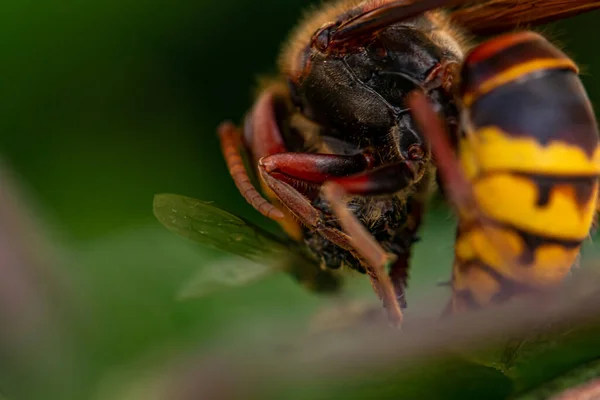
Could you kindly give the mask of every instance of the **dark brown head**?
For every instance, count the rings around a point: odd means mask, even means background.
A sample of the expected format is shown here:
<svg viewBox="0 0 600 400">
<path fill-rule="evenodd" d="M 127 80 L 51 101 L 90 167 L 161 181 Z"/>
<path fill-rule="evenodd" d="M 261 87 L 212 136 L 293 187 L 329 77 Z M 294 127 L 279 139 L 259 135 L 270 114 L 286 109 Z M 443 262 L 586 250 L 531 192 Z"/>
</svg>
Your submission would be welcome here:
<svg viewBox="0 0 600 400">
<path fill-rule="evenodd" d="M 294 103 L 306 117 L 322 126 L 324 134 L 350 143 L 358 148 L 372 147 L 385 150 L 393 157 L 401 156 L 408 159 L 409 150 L 422 143 L 421 137 L 417 132 L 405 102 L 406 94 L 421 87 L 433 99 L 439 110 L 449 117 L 457 117 L 452 96 L 449 92 L 451 77 L 449 72 L 462 58 L 458 35 L 446 28 L 444 19 L 439 15 L 422 15 L 412 19 L 357 33 L 350 32 L 353 22 L 375 11 L 388 1 L 369 1 L 337 15 L 333 22 L 326 23 L 312 33 L 311 37 L 304 37 L 304 46 L 299 48 L 300 39 L 295 37 L 295 51 L 287 51 L 281 61 L 283 69 L 287 76 Z M 305 36 L 307 30 L 299 30 Z"/>
</svg>

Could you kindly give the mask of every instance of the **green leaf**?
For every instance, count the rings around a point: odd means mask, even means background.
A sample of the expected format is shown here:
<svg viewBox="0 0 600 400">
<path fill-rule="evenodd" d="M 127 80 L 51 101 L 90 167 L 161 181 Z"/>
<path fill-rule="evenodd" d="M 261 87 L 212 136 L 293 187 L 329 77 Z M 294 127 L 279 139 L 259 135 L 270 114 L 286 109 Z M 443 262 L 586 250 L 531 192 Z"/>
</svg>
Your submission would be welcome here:
<svg viewBox="0 0 600 400">
<path fill-rule="evenodd" d="M 514 380 L 518 393 L 522 393 L 544 384 L 555 378 L 592 361 L 600 357 L 600 325 L 598 320 L 580 324 L 569 324 L 558 329 L 549 329 L 539 335 L 537 340 L 532 342 L 523 348 L 510 374 Z"/>
<path fill-rule="evenodd" d="M 358 380 L 351 377 L 343 377 L 321 384 L 314 385 L 306 384 L 291 391 L 288 385 L 281 392 L 277 391 L 268 398 L 284 398 L 292 400 L 299 399 L 324 400 L 338 398 L 349 400 L 378 399 L 425 399 L 429 400 L 462 399 L 480 399 L 499 400 L 506 399 L 512 391 L 512 383 L 510 379 L 495 369 L 468 362 L 459 357 L 444 355 L 431 360 L 412 360 L 410 368 L 403 366 L 382 371 L 375 370 L 370 373 L 366 370 Z"/>
<path fill-rule="evenodd" d="M 237 388 L 240 396 L 230 398 L 343 399 L 463 399 L 467 398 L 508 399 L 541 387 L 564 374 L 562 381 L 566 387 L 596 374 L 600 368 L 593 365 L 578 372 L 568 373 L 600 358 L 600 293 L 598 289 L 598 276 L 585 275 L 545 299 L 524 299 L 496 308 L 442 320 L 407 319 L 401 332 L 372 321 L 359 320 L 342 328 L 311 334 L 296 331 L 294 337 L 285 318 L 273 320 L 273 327 L 260 343 L 249 342 L 245 329 L 238 329 L 238 338 L 229 336 L 219 352 L 212 343 L 210 357 L 199 357 L 193 364 L 193 370 L 210 370 L 216 373 L 214 359 L 223 364 L 218 380 L 205 378 L 209 384 Z M 197 398 L 201 397 L 209 387 L 198 387 Z"/>
<path fill-rule="evenodd" d="M 282 255 L 290 252 L 289 245 L 274 235 L 245 220 L 206 202 L 191 198 L 173 194 L 159 194 L 154 197 L 154 214 L 159 221 L 172 232 L 201 244 L 233 254 L 244 257 L 250 260 L 259 262 L 275 255 Z"/>
<path fill-rule="evenodd" d="M 542 385 L 536 389 L 516 398 L 515 400 L 540 400 L 547 399 L 566 390 L 586 383 L 593 379 L 600 377 L 600 360 L 595 360 L 595 361 L 579 367 L 553 380 Z"/>
<path fill-rule="evenodd" d="M 576 322 L 557 322 L 541 324 L 530 328 L 517 334 L 498 335 L 485 346 L 469 351 L 462 351 L 463 355 L 472 361 L 495 368 L 510 377 L 515 385 L 515 394 L 524 393 L 543 385 L 553 379 L 600 357 L 600 320 L 591 320 L 584 323 Z"/>
</svg>

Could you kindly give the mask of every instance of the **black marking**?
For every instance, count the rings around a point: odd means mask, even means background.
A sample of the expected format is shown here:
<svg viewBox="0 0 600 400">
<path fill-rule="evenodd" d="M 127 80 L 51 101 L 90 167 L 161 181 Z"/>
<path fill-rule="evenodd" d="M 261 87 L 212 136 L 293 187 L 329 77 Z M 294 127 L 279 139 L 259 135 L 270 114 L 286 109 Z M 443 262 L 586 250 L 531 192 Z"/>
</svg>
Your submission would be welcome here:
<svg viewBox="0 0 600 400">
<path fill-rule="evenodd" d="M 560 141 L 578 147 L 591 159 L 599 144 L 599 136 L 595 117 L 584 88 L 575 73 L 557 70 L 552 70 L 537 78 L 512 82 L 480 97 L 471 107 L 471 118 L 475 129 L 496 126 L 511 137 L 532 138 L 544 146 L 556 141 Z"/>
<path fill-rule="evenodd" d="M 497 281 L 501 284 L 505 281 L 510 280 L 510 278 L 506 277 L 501 274 L 495 269 L 477 258 L 473 258 L 468 260 L 463 260 L 457 257 L 456 261 L 458 264 L 458 270 L 462 273 L 466 274 L 469 270 L 477 268 L 482 270 L 490 275 L 493 279 Z"/>
<path fill-rule="evenodd" d="M 589 204 L 597 194 L 595 188 L 599 177 L 566 177 L 546 176 L 535 174 L 519 174 L 522 176 L 526 176 L 534 182 L 538 188 L 538 198 L 536 204 L 539 207 L 543 207 L 548 205 L 551 192 L 559 186 L 563 186 L 568 185 L 574 189 L 576 201 L 579 207 L 582 208 Z"/>
<path fill-rule="evenodd" d="M 535 181 L 537 188 L 538 195 L 536 201 L 536 205 L 538 208 L 547 207 L 549 204 L 550 198 L 550 194 L 553 186 L 547 180 Z"/>
</svg>

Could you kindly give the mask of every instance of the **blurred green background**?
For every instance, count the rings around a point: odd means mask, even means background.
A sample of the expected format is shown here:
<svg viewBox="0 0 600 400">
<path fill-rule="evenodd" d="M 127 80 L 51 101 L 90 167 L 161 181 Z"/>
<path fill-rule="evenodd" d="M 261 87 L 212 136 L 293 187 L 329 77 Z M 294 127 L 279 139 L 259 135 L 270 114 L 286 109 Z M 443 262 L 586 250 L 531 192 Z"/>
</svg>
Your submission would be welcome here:
<svg viewBox="0 0 600 400">
<path fill-rule="evenodd" d="M 85 298 L 86 323 L 73 324 L 74 342 L 83 365 L 78 370 L 79 399 L 90 397 L 106 376 L 172 344 L 218 337 L 228 331 L 233 321 L 265 315 L 297 316 L 300 323 L 325 302 L 299 288 L 287 276 L 276 276 L 249 287 L 196 300 L 179 301 L 176 294 L 201 266 L 220 256 L 176 236 L 162 227 L 152 215 L 153 194 L 170 192 L 206 200 L 263 225 L 264 221 L 239 195 L 222 161 L 214 128 L 224 119 L 240 120 L 252 101 L 256 75 L 275 72 L 275 59 L 284 39 L 308 3 L 304 0 L 221 1 L 109 0 L 69 0 L 43 1 L 21 0 L 3 2 L 0 8 L 0 90 L 0 153 L 39 208 L 55 239 L 70 256 L 69 271 Z M 449 292 L 435 286 L 450 277 L 453 231 L 451 212 L 438 205 L 428 215 L 422 241 L 416 247 L 409 293 L 409 314 L 426 310 L 436 314 Z M 592 44 L 599 33 L 597 12 L 546 28 L 584 68 L 584 81 L 594 104 L 600 97 L 600 57 Z M 350 284 L 359 296 L 373 300 L 367 280 L 359 277 Z M 5 377 L 6 391 L 31 395 L 35 389 L 20 387 Z M 595 250 L 589 244 L 583 256 L 588 256 Z"/>
</svg>

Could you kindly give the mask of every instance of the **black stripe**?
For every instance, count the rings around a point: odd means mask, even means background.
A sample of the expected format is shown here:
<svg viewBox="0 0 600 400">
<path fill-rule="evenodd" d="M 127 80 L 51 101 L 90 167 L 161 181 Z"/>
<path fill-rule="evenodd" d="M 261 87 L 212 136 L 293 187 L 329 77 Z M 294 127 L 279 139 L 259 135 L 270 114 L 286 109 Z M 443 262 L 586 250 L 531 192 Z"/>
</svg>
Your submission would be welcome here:
<svg viewBox="0 0 600 400">
<path fill-rule="evenodd" d="M 579 147 L 590 159 L 598 147 L 599 137 L 595 116 L 584 89 L 576 73 L 553 70 L 536 79 L 517 81 L 504 85 L 480 97 L 471 107 L 471 117 L 475 130 L 485 127 L 497 127 L 511 137 L 520 138 L 532 138 L 544 146 L 558 140 Z"/>
</svg>

